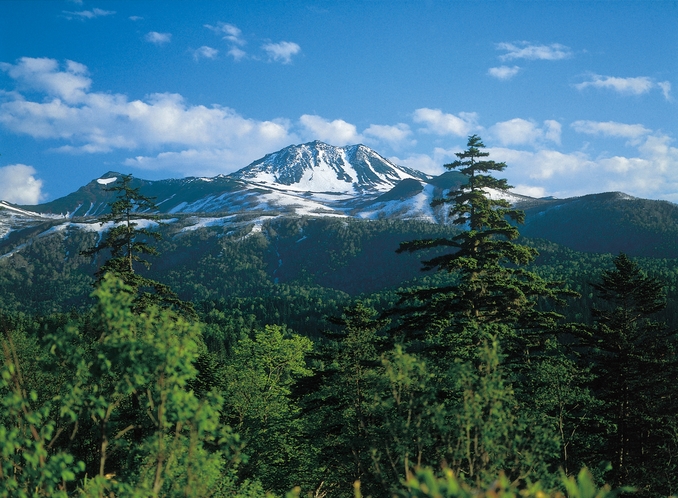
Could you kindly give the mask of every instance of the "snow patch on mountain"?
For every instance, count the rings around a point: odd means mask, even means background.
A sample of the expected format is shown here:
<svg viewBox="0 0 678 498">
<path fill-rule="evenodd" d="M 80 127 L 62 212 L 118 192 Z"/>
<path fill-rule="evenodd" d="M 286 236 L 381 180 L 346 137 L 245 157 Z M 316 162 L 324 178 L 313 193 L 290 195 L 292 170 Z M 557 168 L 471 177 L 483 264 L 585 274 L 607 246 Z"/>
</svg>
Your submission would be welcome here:
<svg viewBox="0 0 678 498">
<path fill-rule="evenodd" d="M 330 192 L 357 195 L 366 192 L 382 192 L 390 190 L 397 183 L 406 178 L 425 178 L 425 174 L 395 165 L 364 145 L 355 145 L 343 147 L 336 147 L 317 141 L 305 144 L 289 146 L 275 153 L 269 154 L 230 176 L 248 181 L 258 185 L 284 187 L 288 190 L 303 192 Z"/>
<path fill-rule="evenodd" d="M 230 222 L 236 215 L 228 215 L 230 216 L 218 217 L 192 217 L 185 221 L 189 224 L 181 229 L 181 232 L 185 232 L 194 231 L 203 228 L 215 226 L 222 226 Z"/>
<path fill-rule="evenodd" d="M 436 216 L 430 204 L 434 196 L 435 186 L 426 184 L 422 191 L 406 199 L 400 200 L 391 200 L 383 202 L 378 202 L 371 204 L 368 208 L 357 213 L 357 217 L 368 219 L 397 218 L 400 219 L 418 219 L 436 223 Z"/>
</svg>

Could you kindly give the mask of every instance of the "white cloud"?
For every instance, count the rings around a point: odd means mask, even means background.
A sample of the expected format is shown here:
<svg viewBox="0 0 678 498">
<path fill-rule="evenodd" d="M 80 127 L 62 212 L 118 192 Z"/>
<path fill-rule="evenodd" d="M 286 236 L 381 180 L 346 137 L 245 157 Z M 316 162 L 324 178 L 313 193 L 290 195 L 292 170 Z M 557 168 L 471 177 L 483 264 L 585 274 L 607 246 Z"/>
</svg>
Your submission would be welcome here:
<svg viewBox="0 0 678 498">
<path fill-rule="evenodd" d="M 17 81 L 21 87 L 44 92 L 51 96 L 56 97 L 70 103 L 80 101 L 91 85 L 91 80 L 87 76 L 87 67 L 74 61 L 66 60 L 65 70 L 61 69 L 57 61 L 53 59 L 43 58 L 33 58 L 23 57 L 14 65 L 6 63 L 0 63 L 0 69 L 8 73 L 10 77 Z"/>
<path fill-rule="evenodd" d="M 431 175 L 439 175 L 447 171 L 443 165 L 449 163 L 456 159 L 455 153 L 463 149 L 461 146 L 447 149 L 436 147 L 431 155 L 425 154 L 412 154 L 403 158 L 394 156 L 389 158 L 393 163 L 415 169 Z"/>
<path fill-rule="evenodd" d="M 140 16 L 129 16 L 129 19 L 133 21 L 137 21 L 145 19 L 144 18 Z"/>
<path fill-rule="evenodd" d="M 255 60 L 263 60 L 263 56 L 251 55 L 243 49 L 247 42 L 242 33 L 241 29 L 232 24 L 219 22 L 215 25 L 205 24 L 203 26 L 208 29 L 221 36 L 223 40 L 227 41 L 230 46 L 227 54 L 233 57 L 236 62 L 248 58 Z M 265 53 L 268 60 L 287 64 L 291 63 L 293 57 L 301 52 L 301 48 L 297 43 L 286 41 L 282 41 L 278 43 L 265 43 L 260 47 Z"/>
<path fill-rule="evenodd" d="M 232 47 L 227 53 L 233 57 L 235 61 L 239 61 L 246 57 L 247 53 L 239 48 L 237 47 Z"/>
<path fill-rule="evenodd" d="M 162 45 L 171 41 L 171 33 L 163 33 L 152 31 L 147 33 L 145 37 L 146 41 L 153 43 L 157 45 Z"/>
<path fill-rule="evenodd" d="M 565 153 L 553 150 L 543 149 L 535 152 L 505 148 L 489 148 L 492 159 L 506 162 L 509 166 L 504 172 L 510 183 L 516 186 L 515 191 L 531 196 L 530 191 L 537 192 L 539 196 L 550 195 L 558 197 L 568 197 L 596 192 L 621 191 L 638 197 L 667 199 L 674 202 L 678 202 L 678 148 L 672 146 L 670 137 L 660 134 L 650 134 L 636 142 L 636 153 L 629 156 L 606 156 L 593 158 L 583 152 Z"/>
<path fill-rule="evenodd" d="M 560 143 L 561 125 L 557 121 L 551 120 L 544 121 L 544 128 L 540 127 L 536 122 L 519 118 L 515 118 L 510 120 L 497 123 L 489 129 L 491 135 L 503 145 L 538 145 L 545 140 Z"/>
<path fill-rule="evenodd" d="M 590 87 L 595 88 L 612 90 L 623 95 L 639 95 L 647 93 L 654 89 L 659 89 L 667 100 L 671 99 L 670 92 L 671 86 L 669 81 L 656 83 L 652 78 L 644 76 L 640 77 L 628 77 L 628 78 L 608 76 L 593 74 L 590 80 L 574 85 L 576 89 L 583 90 Z"/>
<path fill-rule="evenodd" d="M 661 82 L 656 83 L 661 90 L 665 99 L 670 101 L 671 99 L 672 101 L 671 92 L 671 83 L 668 81 L 665 81 Z"/>
<path fill-rule="evenodd" d="M 340 119 L 329 121 L 317 115 L 309 115 L 305 114 L 300 117 L 299 121 L 301 125 L 305 130 L 303 134 L 309 140 L 320 140 L 336 146 L 342 146 L 361 142 L 363 138 L 357 131 L 356 126 Z"/>
<path fill-rule="evenodd" d="M 41 201 L 43 197 L 41 191 L 42 185 L 42 181 L 35 178 L 36 171 L 33 167 L 22 164 L 16 164 L 0 167 L 0 200 L 4 200 L 11 203 L 32 205 L 37 204 Z"/>
<path fill-rule="evenodd" d="M 228 41 L 237 45 L 245 45 L 246 42 L 242 36 L 242 31 L 236 26 L 228 23 L 218 22 L 216 26 L 206 24 L 203 26 L 209 29 L 220 35 L 223 35 L 223 39 Z"/>
<path fill-rule="evenodd" d="M 571 57 L 572 53 L 569 47 L 556 43 L 549 45 L 535 45 L 525 41 L 511 43 L 505 42 L 496 44 L 496 49 L 506 51 L 506 53 L 500 56 L 500 60 L 526 59 L 531 60 L 558 60 Z"/>
<path fill-rule="evenodd" d="M 518 118 L 507 121 L 497 123 L 489 129 L 493 136 L 499 140 L 503 145 L 515 145 L 532 144 L 540 137 L 541 131 L 534 122 Z"/>
<path fill-rule="evenodd" d="M 652 132 L 640 124 L 627 124 L 610 121 L 606 122 L 600 122 L 584 120 L 578 120 L 571 124 L 572 128 L 578 132 L 593 135 L 601 135 L 611 137 L 615 137 L 631 139 L 637 139 Z"/>
<path fill-rule="evenodd" d="M 196 61 L 201 58 L 205 58 L 214 59 L 218 54 L 218 50 L 208 46 L 202 46 L 193 52 L 193 56 Z"/>
<path fill-rule="evenodd" d="M 514 76 L 520 71 L 520 67 L 516 66 L 511 67 L 505 66 L 498 67 L 493 67 L 488 70 L 488 74 L 493 77 L 502 80 L 506 80 L 510 79 Z"/>
<path fill-rule="evenodd" d="M 187 149 L 179 151 L 169 151 L 160 153 L 154 156 L 147 156 L 141 155 L 126 159 L 123 164 L 126 166 L 149 170 L 156 170 L 177 171 L 188 176 L 213 176 L 238 170 L 271 152 L 253 141 L 248 142 L 246 146 L 237 148 Z"/>
<path fill-rule="evenodd" d="M 420 108 L 413 113 L 413 121 L 417 123 L 423 123 L 426 127 L 424 131 L 440 135 L 446 135 L 467 136 L 476 126 L 477 117 L 476 113 L 459 113 L 459 116 L 452 114 L 443 113 L 440 109 Z"/>
<path fill-rule="evenodd" d="M 65 17 L 70 20 L 75 19 L 82 20 L 108 16 L 113 15 L 117 12 L 113 11 L 107 11 L 99 8 L 95 8 L 91 10 L 79 11 L 75 12 L 69 11 L 62 11 Z"/>
<path fill-rule="evenodd" d="M 404 146 L 416 145 L 416 141 L 412 140 L 409 138 L 412 134 L 409 126 L 403 123 L 399 123 L 393 126 L 387 125 L 370 125 L 363 133 L 368 136 L 373 137 L 381 141 L 389 144 L 393 149 L 397 150 Z"/>
<path fill-rule="evenodd" d="M 47 94 L 47 98 L 31 101 L 16 92 L 6 93 L 0 104 L 0 124 L 11 131 L 42 139 L 57 139 L 66 143 L 56 151 L 67 153 L 102 153 L 120 149 L 132 150 L 143 149 L 197 150 L 201 155 L 210 150 L 226 151 L 220 157 L 231 157 L 248 157 L 250 161 L 290 144 L 298 138 L 290 132 L 292 125 L 286 120 L 259 121 L 245 118 L 230 108 L 218 106 L 188 105 L 180 95 L 167 93 L 150 95 L 142 100 L 130 100 L 123 94 L 88 92 L 90 80 L 72 79 L 74 72 L 86 72 L 86 67 L 73 63 L 60 70 L 56 61 L 49 59 L 22 59 L 15 65 L 6 64 L 1 68 L 20 82 L 25 78 L 32 79 L 40 89 Z M 244 164 L 223 163 L 220 172 L 228 172 Z M 252 157 L 248 151 L 258 151 Z"/>
<path fill-rule="evenodd" d="M 291 63 L 292 56 L 296 55 L 301 51 L 301 47 L 297 44 L 293 42 L 282 41 L 278 43 L 271 43 L 265 44 L 261 47 L 268 55 L 271 60 L 282 62 L 283 64 L 287 64 Z"/>
<path fill-rule="evenodd" d="M 557 144 L 561 144 L 561 135 L 562 127 L 560 123 L 554 120 L 544 120 L 544 138 Z"/>
<path fill-rule="evenodd" d="M 230 44 L 230 48 L 227 53 L 229 55 L 237 62 L 247 57 L 247 52 L 239 47 L 246 45 L 246 41 L 243 37 L 242 32 L 238 27 L 232 24 L 222 22 L 218 22 L 216 26 L 205 24 L 204 27 L 209 29 L 219 35 L 222 35 L 222 39 L 228 41 Z"/>
<path fill-rule="evenodd" d="M 547 197 L 546 190 L 542 187 L 538 187 L 526 185 L 515 185 L 511 190 L 512 192 L 523 195 L 535 198 Z"/>
</svg>

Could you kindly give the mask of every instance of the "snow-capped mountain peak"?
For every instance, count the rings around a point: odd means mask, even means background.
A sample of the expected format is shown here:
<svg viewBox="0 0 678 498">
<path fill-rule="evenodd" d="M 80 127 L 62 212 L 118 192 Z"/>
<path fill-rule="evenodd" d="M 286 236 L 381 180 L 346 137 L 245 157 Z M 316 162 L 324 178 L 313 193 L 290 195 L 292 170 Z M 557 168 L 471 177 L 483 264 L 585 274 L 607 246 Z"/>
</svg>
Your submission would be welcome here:
<svg viewBox="0 0 678 498">
<path fill-rule="evenodd" d="M 397 166 L 364 145 L 356 145 L 337 147 L 319 141 L 289 146 L 277 152 L 267 155 L 230 176 L 258 184 L 305 192 L 326 192 L 352 194 L 371 193 L 388 191 L 403 179 L 414 178 L 425 180 L 427 176 L 420 172 Z"/>
</svg>

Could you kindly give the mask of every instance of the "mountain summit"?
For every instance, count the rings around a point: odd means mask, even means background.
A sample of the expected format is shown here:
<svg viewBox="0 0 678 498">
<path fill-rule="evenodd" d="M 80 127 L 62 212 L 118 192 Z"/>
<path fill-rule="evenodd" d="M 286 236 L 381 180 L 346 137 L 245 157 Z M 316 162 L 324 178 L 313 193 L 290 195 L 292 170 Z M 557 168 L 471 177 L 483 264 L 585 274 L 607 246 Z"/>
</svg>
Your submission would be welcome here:
<svg viewBox="0 0 678 498">
<path fill-rule="evenodd" d="M 421 172 L 393 164 L 371 149 L 363 145 L 356 145 L 337 147 L 318 141 L 289 146 L 277 152 L 269 154 L 229 176 L 264 186 L 280 187 L 284 186 L 286 190 L 356 194 L 388 191 L 404 179 L 413 179 L 426 180 L 431 177 Z"/>
</svg>

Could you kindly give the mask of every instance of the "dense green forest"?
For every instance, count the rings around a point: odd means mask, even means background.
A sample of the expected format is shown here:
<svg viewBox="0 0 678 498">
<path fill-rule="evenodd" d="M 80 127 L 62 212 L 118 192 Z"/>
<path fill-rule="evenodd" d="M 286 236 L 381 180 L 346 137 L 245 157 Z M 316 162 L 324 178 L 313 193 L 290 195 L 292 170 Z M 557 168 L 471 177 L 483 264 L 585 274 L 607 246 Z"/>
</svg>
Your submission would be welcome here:
<svg viewBox="0 0 678 498">
<path fill-rule="evenodd" d="M 0 496 L 373 496 L 603 496 L 624 493 L 664 497 L 678 492 L 678 400 L 673 383 L 677 375 L 678 263 L 675 259 L 633 258 L 623 254 L 577 252 L 555 242 L 520 237 L 524 213 L 486 194 L 486 189 L 509 190 L 505 180 L 495 178 L 507 165 L 488 160 L 481 139 L 475 135 L 449 168 L 466 176 L 467 182 L 437 202 L 451 211 L 451 227 L 413 221 L 276 218 L 262 225 L 217 226 L 185 231 L 161 222 L 157 231 L 139 228 L 136 209 L 153 205 L 124 177 L 111 186 L 111 213 L 101 219 L 118 223 L 105 234 L 77 231 L 38 238 L 0 263 L 0 327 L 3 350 L 0 425 Z"/>
</svg>

